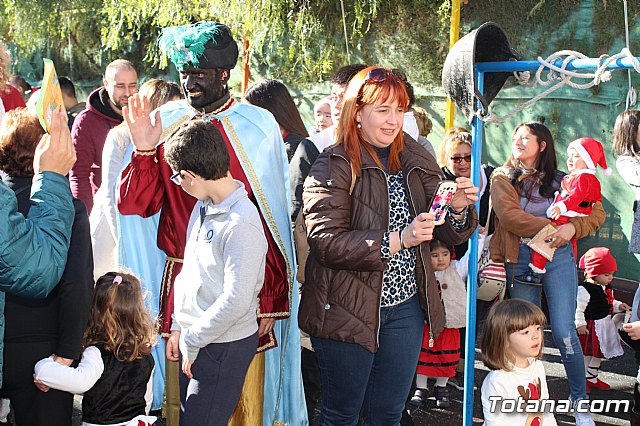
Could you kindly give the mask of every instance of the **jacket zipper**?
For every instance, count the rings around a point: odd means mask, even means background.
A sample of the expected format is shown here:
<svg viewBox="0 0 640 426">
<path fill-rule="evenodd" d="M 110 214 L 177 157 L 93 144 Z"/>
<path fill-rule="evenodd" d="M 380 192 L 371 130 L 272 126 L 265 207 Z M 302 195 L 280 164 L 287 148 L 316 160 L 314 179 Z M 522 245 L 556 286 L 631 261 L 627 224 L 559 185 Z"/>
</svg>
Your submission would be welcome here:
<svg viewBox="0 0 640 426">
<path fill-rule="evenodd" d="M 418 169 L 428 174 L 438 176 L 440 175 L 431 173 L 421 167 L 415 166 L 408 171 L 405 179 L 405 183 L 409 193 L 409 199 L 416 215 L 418 214 L 415 208 L 415 205 L 408 182 L 409 175 L 413 170 Z M 427 320 L 429 328 L 429 348 L 434 346 L 433 330 L 432 332 L 430 313 L 428 294 L 427 288 L 425 286 L 425 296 L 427 303 Z M 379 348 L 379 334 L 381 311 L 382 289 L 379 294 L 378 313 L 378 320 L 376 324 L 376 349 Z M 367 166 L 362 169 L 374 169 L 382 172 L 387 189 L 387 193 L 389 196 L 389 187 L 387 179 L 387 173 L 379 167 L 375 166 Z M 347 158 L 339 154 L 332 153 L 329 157 L 329 162 L 331 162 L 330 157 L 334 155 L 343 159 L 349 164 L 351 164 Z M 389 217 L 390 205 L 388 205 L 387 218 L 388 224 L 386 229 L 390 229 L 390 221 Z M 423 261 L 421 261 L 426 281 L 428 279 L 428 275 Z M 422 259 L 420 244 L 417 247 L 418 253 Z"/>
<path fill-rule="evenodd" d="M 428 276 L 422 255 L 421 248 L 421 244 L 418 244 L 417 248 L 418 254 L 421 258 L 421 262 L 425 278 L 425 293 L 427 313 L 427 320 L 429 331 L 429 340 L 428 345 L 431 349 L 434 345 L 435 339 L 434 339 L 432 326 L 431 321 L 429 301 L 428 296 Z M 419 214 L 416 209 L 409 183 L 409 176 L 413 170 L 417 169 L 421 170 L 426 173 L 428 173 L 423 169 L 418 167 L 414 167 L 407 171 L 406 184 L 407 189 L 409 193 L 409 199 L 411 203 L 413 209 L 416 216 Z"/>
<path fill-rule="evenodd" d="M 379 333 L 381 317 L 381 307 L 382 291 L 382 287 L 383 283 L 381 283 L 381 288 L 379 293 L 378 314 L 378 320 L 376 323 L 376 349 L 380 348 L 379 347 Z M 383 175 L 384 180 L 387 188 L 387 193 L 389 197 L 389 186 L 387 178 L 387 173 L 382 169 L 378 167 L 363 167 L 363 169 L 374 169 L 380 171 Z M 390 205 L 388 202 L 387 219 L 387 231 L 390 227 Z M 383 281 L 384 279 L 384 270 L 383 272 Z"/>
</svg>

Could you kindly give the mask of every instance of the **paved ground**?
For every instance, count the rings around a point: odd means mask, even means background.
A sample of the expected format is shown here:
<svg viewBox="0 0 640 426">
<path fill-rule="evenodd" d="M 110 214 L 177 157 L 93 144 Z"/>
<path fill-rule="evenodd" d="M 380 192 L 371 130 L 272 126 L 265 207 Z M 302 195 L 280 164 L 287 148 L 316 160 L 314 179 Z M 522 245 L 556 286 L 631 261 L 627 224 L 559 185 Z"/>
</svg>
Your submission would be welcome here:
<svg viewBox="0 0 640 426">
<path fill-rule="evenodd" d="M 591 399 L 604 399 L 609 400 L 618 399 L 631 400 L 633 396 L 633 387 L 637 372 L 632 350 L 623 345 L 625 349 L 625 355 L 602 363 L 602 369 L 601 378 L 612 386 L 610 391 L 592 390 Z M 436 402 L 431 400 L 429 406 L 413 410 L 412 417 L 416 426 L 449 425 L 462 425 L 462 391 L 449 387 L 453 406 L 448 410 L 434 408 Z M 564 369 L 560 361 L 560 353 L 554 346 L 551 339 L 551 334 L 548 329 L 545 333 L 545 348 L 543 360 L 545 367 L 551 399 L 568 399 L 569 391 Z M 629 414 L 625 412 L 607 412 L 609 413 L 593 415 L 597 425 L 629 425 Z M 474 402 L 474 425 L 482 425 L 482 410 L 479 391 L 476 391 Z M 481 362 L 476 360 L 475 367 L 475 383 L 478 390 L 488 371 Z M 564 426 L 575 425 L 573 416 L 561 415 L 556 415 L 556 419 L 559 425 Z M 479 350 L 476 350 L 476 359 L 480 358 Z"/>
<path fill-rule="evenodd" d="M 598 398 L 609 400 L 617 399 L 632 400 L 634 379 L 637 372 L 632 350 L 625 346 L 625 355 L 603 363 L 601 378 L 612 386 L 610 391 L 592 390 L 592 399 Z M 434 399 L 429 400 L 425 406 L 411 410 L 411 415 L 416 426 L 462 425 L 462 391 L 449 387 L 450 396 L 452 401 L 452 408 L 445 410 L 436 408 Z M 545 353 L 543 360 L 545 365 L 551 399 L 567 399 L 569 392 L 563 366 L 560 361 L 559 352 L 553 345 L 549 329 L 545 333 Z M 594 415 L 597 425 L 629 425 L 629 414 L 625 412 L 610 412 Z M 476 391 L 474 403 L 474 425 L 482 425 L 482 412 L 479 391 Z M 480 388 L 482 381 L 488 371 L 479 360 L 475 362 L 475 381 L 476 387 Z M 81 426 L 81 397 L 76 397 L 76 407 L 73 426 Z M 573 417 L 564 415 L 556 415 L 559 426 L 574 425 Z M 155 425 L 164 426 L 164 422 L 161 420 Z M 476 358 L 481 356 L 476 349 Z"/>
</svg>

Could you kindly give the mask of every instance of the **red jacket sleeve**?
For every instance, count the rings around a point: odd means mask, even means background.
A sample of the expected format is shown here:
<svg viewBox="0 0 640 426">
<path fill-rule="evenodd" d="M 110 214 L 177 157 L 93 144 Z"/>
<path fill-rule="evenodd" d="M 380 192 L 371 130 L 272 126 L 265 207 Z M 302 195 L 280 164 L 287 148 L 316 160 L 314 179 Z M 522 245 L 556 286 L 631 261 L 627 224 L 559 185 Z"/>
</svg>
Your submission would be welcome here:
<svg viewBox="0 0 640 426">
<path fill-rule="evenodd" d="M 164 200 L 164 186 L 160 174 L 159 158 L 164 155 L 163 144 L 156 151 L 156 156 L 138 156 L 134 151 L 131 161 L 122 172 L 117 187 L 117 205 L 121 214 L 126 215 L 139 215 L 143 217 L 149 217 L 160 211 Z"/>
<path fill-rule="evenodd" d="M 93 194 L 90 180 L 91 170 L 96 154 L 96 150 L 95 129 L 92 125 L 92 120 L 90 114 L 80 114 L 74 121 L 71 133 L 72 141 L 76 151 L 77 160 L 69 172 L 69 178 L 72 195 L 76 198 L 84 202 L 87 209 L 87 214 L 91 212 L 93 205 Z"/>
</svg>

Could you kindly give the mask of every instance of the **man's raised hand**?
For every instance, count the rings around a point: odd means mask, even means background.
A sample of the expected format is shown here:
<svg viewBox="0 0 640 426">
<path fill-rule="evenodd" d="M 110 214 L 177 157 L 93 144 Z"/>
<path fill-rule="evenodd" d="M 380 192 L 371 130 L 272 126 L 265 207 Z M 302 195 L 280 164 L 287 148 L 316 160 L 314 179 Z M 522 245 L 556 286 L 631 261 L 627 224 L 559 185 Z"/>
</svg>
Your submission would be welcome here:
<svg viewBox="0 0 640 426">
<path fill-rule="evenodd" d="M 150 119 L 151 107 L 147 98 L 137 93 L 129 98 L 128 105 L 123 107 L 123 116 L 128 126 L 132 141 L 136 150 L 141 151 L 149 151 L 154 149 L 159 142 L 162 131 L 162 126 L 159 112 L 156 112 L 155 119 L 155 124 L 152 124 Z"/>
</svg>

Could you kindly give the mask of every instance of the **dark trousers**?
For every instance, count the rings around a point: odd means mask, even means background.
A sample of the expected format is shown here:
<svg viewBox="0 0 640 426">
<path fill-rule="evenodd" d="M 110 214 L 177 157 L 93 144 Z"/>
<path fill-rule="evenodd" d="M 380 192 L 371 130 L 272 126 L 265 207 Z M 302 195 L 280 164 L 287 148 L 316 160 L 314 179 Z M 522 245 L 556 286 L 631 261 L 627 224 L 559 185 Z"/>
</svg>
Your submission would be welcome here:
<svg viewBox="0 0 640 426">
<path fill-rule="evenodd" d="M 414 378 L 420 350 L 424 319 L 417 295 L 402 304 L 381 308 L 378 352 L 372 353 L 357 344 L 312 337 L 312 341 L 322 376 L 323 402 L 319 423 L 322 426 L 354 426 L 358 423 L 362 406 L 366 426 L 392 426 L 399 425 L 407 396 Z"/>
<path fill-rule="evenodd" d="M 301 350 L 301 366 L 303 385 L 305 394 L 305 398 L 310 424 L 315 415 L 316 407 L 322 396 L 322 387 L 320 369 L 314 352 L 303 347 Z"/>
<path fill-rule="evenodd" d="M 34 366 L 40 360 L 49 356 L 55 352 L 55 341 L 47 342 L 31 342 L 25 343 L 5 342 L 4 351 L 3 376 L 3 395 L 10 398 L 15 420 L 17 426 L 71 426 L 72 422 L 73 400 L 73 395 L 67 392 L 51 389 L 46 393 L 37 389 L 33 382 Z"/>
<path fill-rule="evenodd" d="M 251 336 L 237 341 L 224 343 L 212 343 L 201 349 L 191 369 L 194 378 L 190 379 L 180 371 L 179 376 L 181 413 L 180 418 L 180 426 L 226 426 L 238 402 L 245 379 L 246 374 L 258 346 L 258 332 Z M 180 366 L 182 362 L 182 356 L 180 356 Z"/>
</svg>

